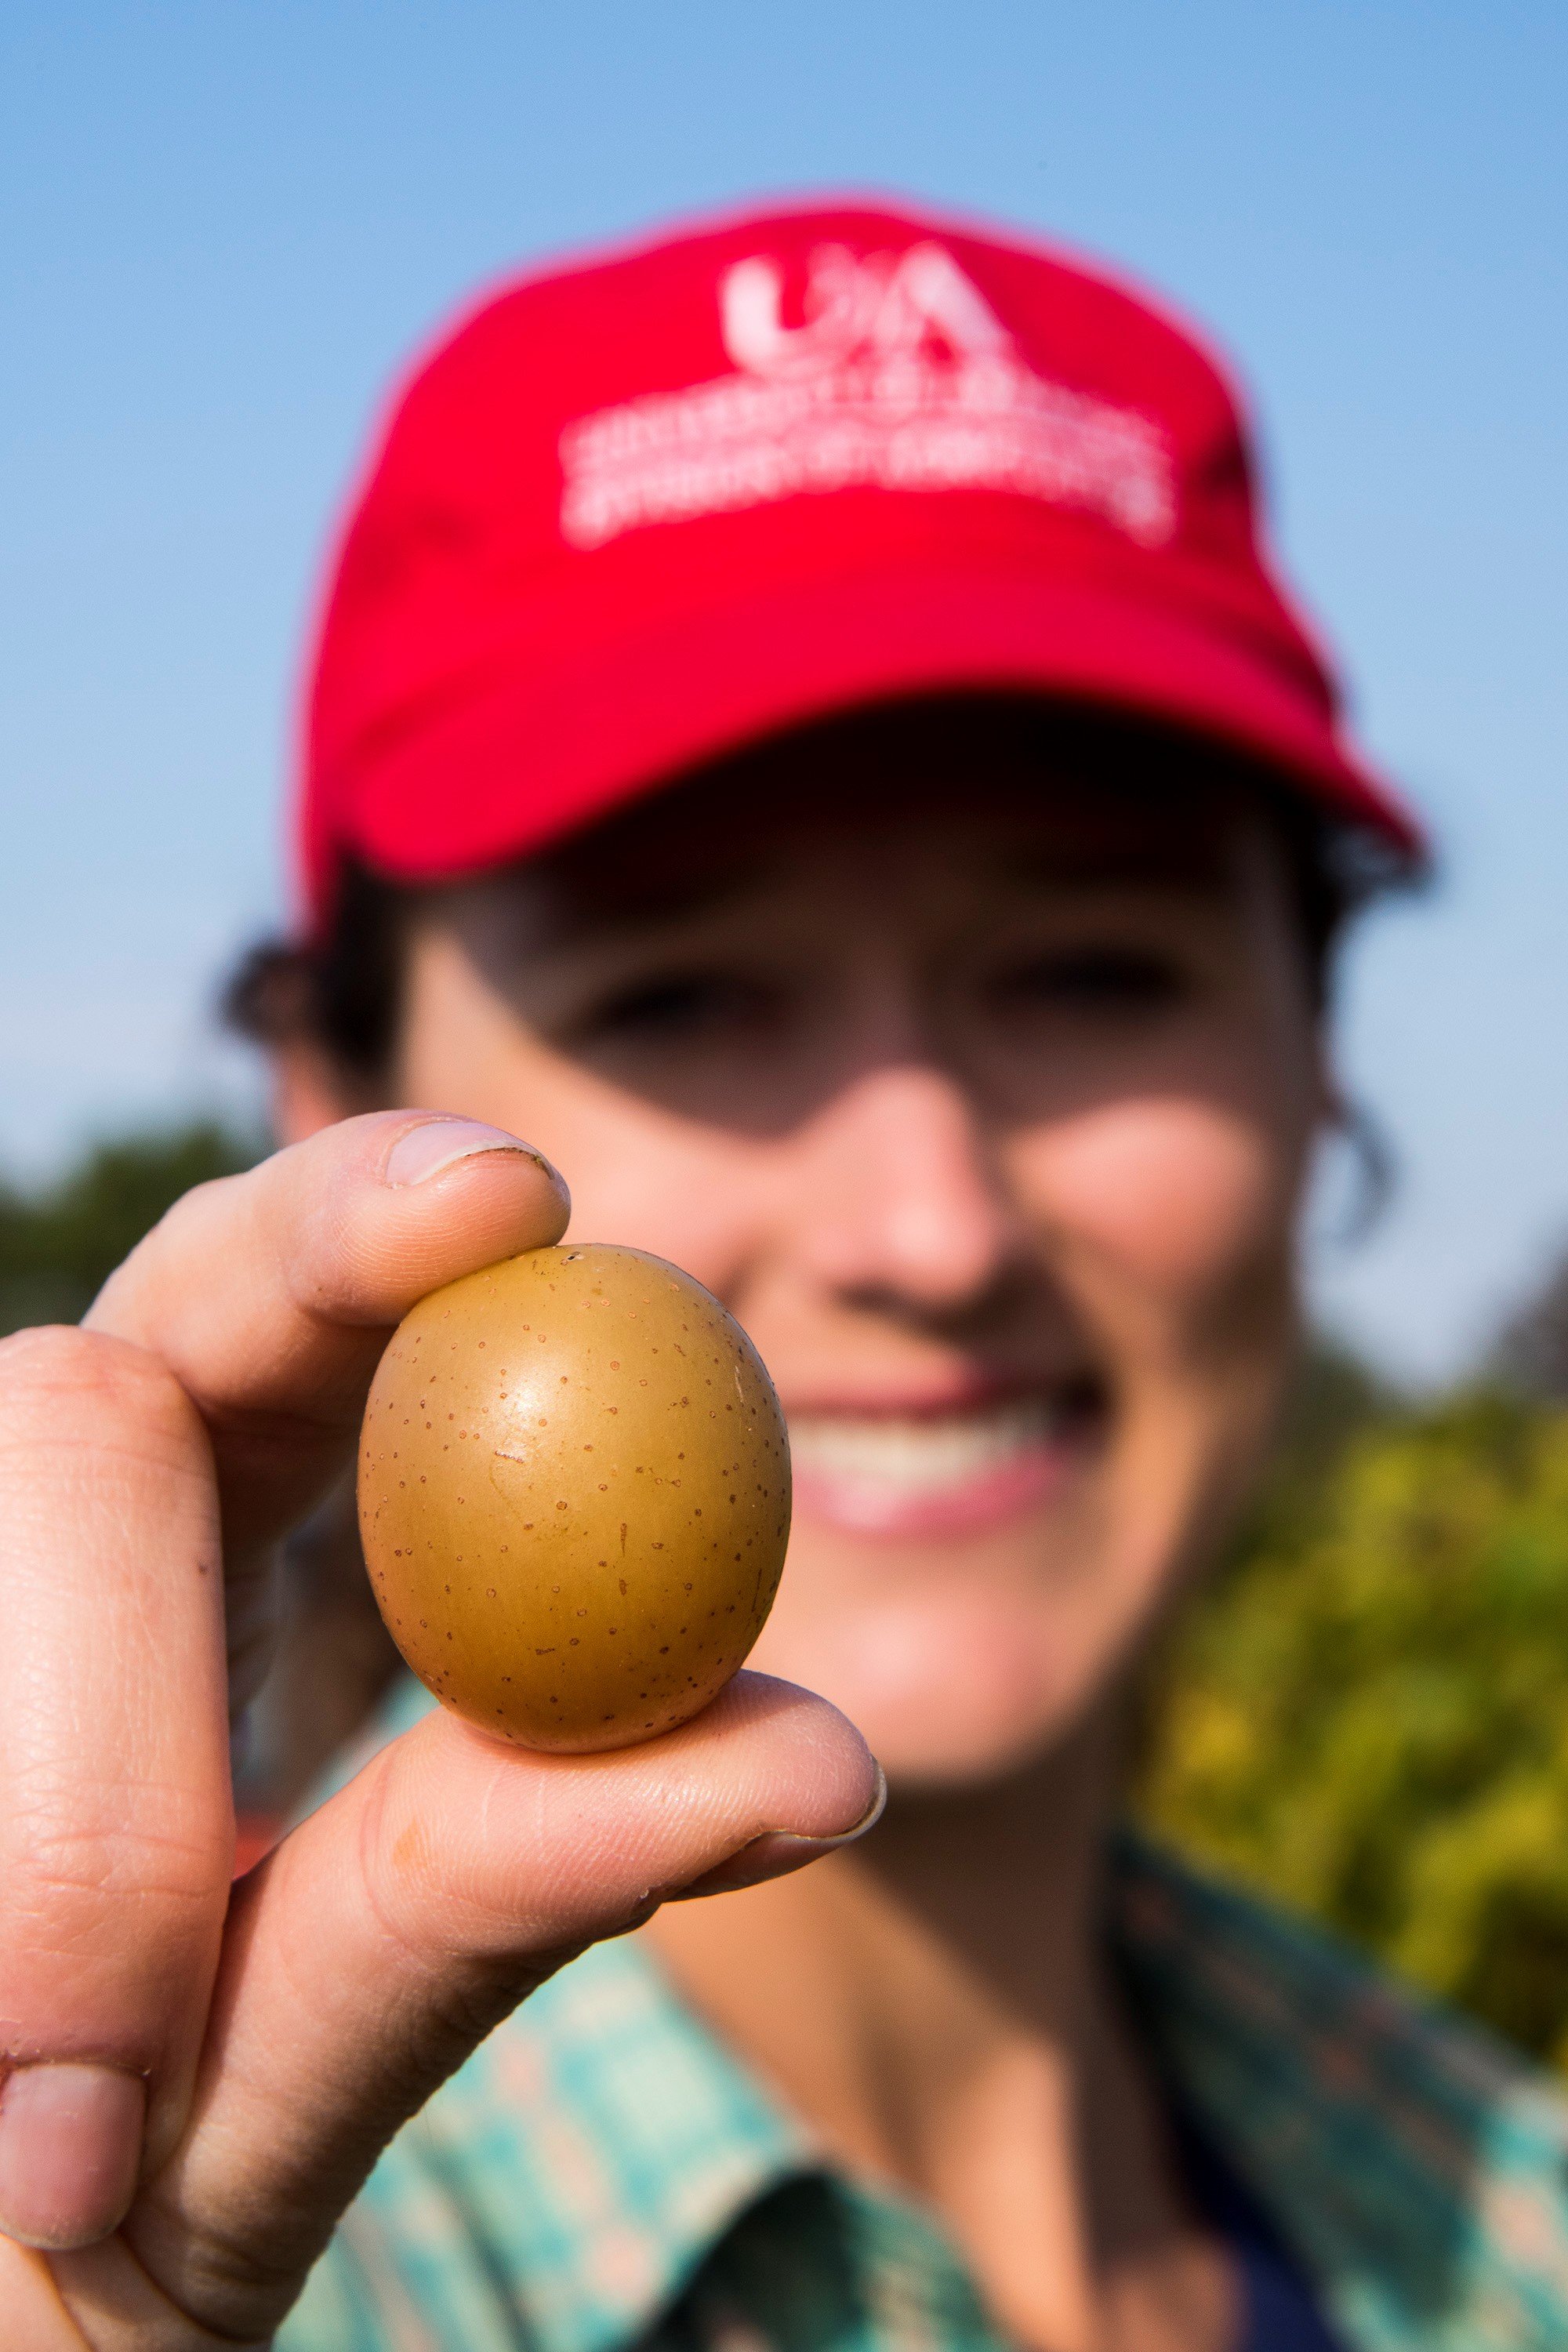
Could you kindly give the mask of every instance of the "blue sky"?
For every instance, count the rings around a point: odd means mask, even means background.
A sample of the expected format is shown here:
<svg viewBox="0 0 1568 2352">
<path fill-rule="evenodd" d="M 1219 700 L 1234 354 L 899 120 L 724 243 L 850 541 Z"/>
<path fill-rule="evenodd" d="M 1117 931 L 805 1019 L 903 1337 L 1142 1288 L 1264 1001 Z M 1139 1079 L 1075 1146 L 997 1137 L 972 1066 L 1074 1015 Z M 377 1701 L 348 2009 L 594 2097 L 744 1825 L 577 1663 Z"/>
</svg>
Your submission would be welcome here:
<svg viewBox="0 0 1568 2352">
<path fill-rule="evenodd" d="M 0 15 L 0 283 L 8 358 L 0 378 L 0 652 L 6 716 L 0 993 L 0 1162 L 36 1172 L 108 1124 L 247 1096 L 245 1065 L 214 1040 L 205 1010 L 226 953 L 280 905 L 278 808 L 299 636 L 329 520 L 390 371 L 466 293 L 516 260 L 699 204 L 805 185 L 878 186 L 984 209 L 1108 257 L 1175 298 L 1229 352 L 1262 415 L 1279 545 L 1351 674 L 1366 738 L 1431 815 L 1444 852 L 1439 887 L 1373 925 L 1347 970 L 1343 1061 L 1394 1139 L 1400 1196 L 1372 1242 L 1311 1253 L 1321 1309 L 1408 1376 L 1436 1380 L 1461 1364 L 1568 1228 L 1568 743 L 1567 439 L 1568 9 L 1552 5 L 1388 5 L 1386 0 L 576 0 L 573 7 L 395 0 L 57 0 Z"/>
</svg>

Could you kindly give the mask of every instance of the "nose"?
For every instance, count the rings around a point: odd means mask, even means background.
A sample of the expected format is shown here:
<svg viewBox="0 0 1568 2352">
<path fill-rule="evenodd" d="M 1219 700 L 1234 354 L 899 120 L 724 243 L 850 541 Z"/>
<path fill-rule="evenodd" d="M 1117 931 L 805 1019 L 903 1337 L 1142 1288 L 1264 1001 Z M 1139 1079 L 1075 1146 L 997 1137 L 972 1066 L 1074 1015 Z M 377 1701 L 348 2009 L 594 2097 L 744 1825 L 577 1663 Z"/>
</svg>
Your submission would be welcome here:
<svg viewBox="0 0 1568 2352">
<path fill-rule="evenodd" d="M 818 1280 L 839 1292 L 894 1294 L 929 1309 L 957 1309 L 984 1296 L 1022 1247 L 1022 1223 L 979 1122 L 960 1087 L 940 1071 L 910 1065 L 866 1073 L 820 1113 L 797 1140 L 803 1159 L 798 1189 L 800 1253 Z"/>
</svg>

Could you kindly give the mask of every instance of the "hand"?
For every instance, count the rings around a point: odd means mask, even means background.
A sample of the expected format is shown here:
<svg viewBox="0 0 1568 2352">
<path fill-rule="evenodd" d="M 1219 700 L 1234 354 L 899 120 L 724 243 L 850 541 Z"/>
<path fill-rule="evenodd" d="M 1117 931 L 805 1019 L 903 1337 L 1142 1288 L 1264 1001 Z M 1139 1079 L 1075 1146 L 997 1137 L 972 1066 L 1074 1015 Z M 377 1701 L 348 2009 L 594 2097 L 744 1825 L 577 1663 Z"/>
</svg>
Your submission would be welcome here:
<svg viewBox="0 0 1568 2352">
<path fill-rule="evenodd" d="M 43 2352 L 207 2352 L 268 2337 L 384 2142 L 499 2020 L 566 1957 L 646 1917 L 659 1900 L 789 1869 L 869 1814 L 879 1777 L 858 1734 L 825 1703 L 768 1678 L 742 1675 L 700 1717 L 637 1748 L 569 1759 L 508 1750 L 439 1710 L 394 1742 L 231 1892 L 230 1685 L 254 1683 L 272 1549 L 351 1457 L 366 1389 L 391 1328 L 417 1298 L 442 1282 L 562 1234 L 569 1209 L 562 1182 L 539 1157 L 494 1130 L 405 1111 L 354 1119 L 182 1201 L 110 1282 L 81 1328 L 22 1333 L 0 1346 L 0 1503 L 5 1606 L 0 1671 L 0 2294 L 6 2342 Z"/>
</svg>

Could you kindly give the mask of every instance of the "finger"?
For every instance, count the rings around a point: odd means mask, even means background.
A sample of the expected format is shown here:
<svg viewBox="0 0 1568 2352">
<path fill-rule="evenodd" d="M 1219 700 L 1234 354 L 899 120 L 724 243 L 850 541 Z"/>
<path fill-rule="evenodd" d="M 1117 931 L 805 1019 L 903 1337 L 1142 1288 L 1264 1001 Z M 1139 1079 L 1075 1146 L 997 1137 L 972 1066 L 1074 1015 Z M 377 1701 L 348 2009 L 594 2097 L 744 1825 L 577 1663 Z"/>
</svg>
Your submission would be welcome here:
<svg viewBox="0 0 1568 2352">
<path fill-rule="evenodd" d="M 147 2125 L 154 2150 L 167 2152 L 184 2119 L 222 1930 L 232 1853 L 219 1538 L 207 1433 L 180 1385 L 155 1358 L 118 1339 L 67 1329 L 22 1333 L 0 1346 L 0 1527 L 5 1532 L 5 1627 L 0 1663 L 0 2226 L 36 2243 L 74 2243 L 114 2226 L 133 2192 Z"/>
<path fill-rule="evenodd" d="M 97 2352 L 88 2336 L 73 2320 L 47 2258 L 0 2237 L 0 2299 L 14 2342 L 30 2352 Z M 241 2347 L 225 2347 L 225 2352 L 241 2352 Z"/>
<path fill-rule="evenodd" d="M 858 1732 L 824 1702 L 767 1677 L 742 1675 L 699 1717 L 644 1747 L 597 1757 L 548 1757 L 506 1748 L 439 1712 L 395 1742 L 242 1884 L 226 1944 L 191 2126 L 176 2156 L 134 2208 L 124 2235 L 147 2272 L 182 2311 L 223 2336 L 262 2336 L 276 2322 L 384 2140 L 531 1987 L 587 1942 L 633 1925 L 658 1902 L 779 1831 L 795 1842 L 767 1857 L 769 1873 L 791 1866 L 873 1814 L 881 1779 Z"/>
<path fill-rule="evenodd" d="M 132 1340 L 161 1357 L 195 1402 L 211 1433 L 231 1572 L 247 1549 L 272 1541 L 317 1499 L 353 1448 L 368 1383 L 391 1328 L 429 1290 L 506 1255 L 558 1240 L 570 1214 L 565 1185 L 545 1160 L 514 1137 L 479 1123 L 401 1110 L 352 1118 L 277 1155 L 246 1174 L 202 1186 L 177 1203 L 107 1285 L 87 1317 L 88 1327 Z"/>
<path fill-rule="evenodd" d="M 131 2191 L 143 2147 L 157 2161 L 181 2128 L 226 1901 L 232 1848 L 215 1457 L 226 1475 L 243 1543 L 283 1525 L 351 1444 L 363 1391 L 390 1322 L 433 1284 L 563 1229 L 564 1191 L 537 1157 L 494 1130 L 404 1115 L 358 1121 L 242 1179 L 192 1197 L 109 1286 L 86 1333 L 24 1334 L 0 1363 L 0 1520 L 6 1530 L 7 1632 L 0 1665 L 0 2222 L 34 2242 L 72 2243 L 110 2226 Z"/>
</svg>

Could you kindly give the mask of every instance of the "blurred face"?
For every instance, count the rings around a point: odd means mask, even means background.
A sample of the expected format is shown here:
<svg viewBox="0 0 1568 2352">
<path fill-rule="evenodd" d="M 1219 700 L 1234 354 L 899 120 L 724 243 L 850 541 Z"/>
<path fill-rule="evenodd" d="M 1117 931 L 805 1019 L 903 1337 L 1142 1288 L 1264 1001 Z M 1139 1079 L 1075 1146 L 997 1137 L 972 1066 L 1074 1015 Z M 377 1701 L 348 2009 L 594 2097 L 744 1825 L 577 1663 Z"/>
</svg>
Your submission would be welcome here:
<svg viewBox="0 0 1568 2352">
<path fill-rule="evenodd" d="M 677 1261 L 718 1294 L 751 1332 L 790 1416 L 797 1496 L 787 1573 L 754 1664 L 825 1692 L 859 1724 L 891 1775 L 931 1782 L 997 1773 L 1051 1745 L 1109 1686 L 1162 1601 L 1220 1526 L 1268 1426 L 1292 1335 L 1292 1221 L 1321 1100 L 1310 990 L 1271 835 L 1245 799 L 1099 787 L 940 727 L 909 722 L 810 751 L 784 747 L 618 822 L 559 857 L 432 898 L 414 926 L 395 1097 L 515 1129 L 557 1160 L 574 1191 L 573 1238 L 628 1242 Z"/>
</svg>

